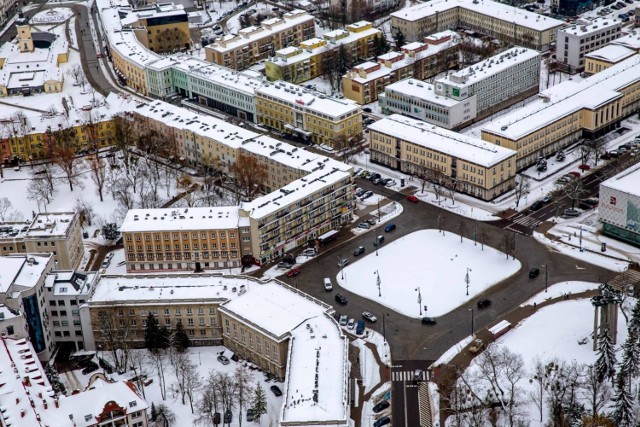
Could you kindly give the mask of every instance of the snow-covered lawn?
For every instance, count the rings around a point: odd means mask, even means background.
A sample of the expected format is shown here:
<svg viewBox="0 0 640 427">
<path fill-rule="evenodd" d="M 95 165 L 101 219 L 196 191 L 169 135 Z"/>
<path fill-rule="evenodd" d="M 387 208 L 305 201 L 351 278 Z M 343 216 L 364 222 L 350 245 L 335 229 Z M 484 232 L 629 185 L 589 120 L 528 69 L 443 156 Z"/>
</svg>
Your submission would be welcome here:
<svg viewBox="0 0 640 427">
<path fill-rule="evenodd" d="M 367 393 L 373 389 L 380 381 L 380 370 L 378 365 L 371 350 L 365 346 L 365 342 L 361 339 L 357 339 L 352 342 L 352 345 L 356 346 L 360 351 L 359 356 L 361 375 L 363 381 L 364 393 Z"/>
<path fill-rule="evenodd" d="M 336 277 L 337 283 L 343 288 L 379 303 L 407 316 L 418 318 L 422 315 L 440 316 L 469 301 L 496 283 L 517 272 L 521 267 L 520 261 L 507 259 L 504 253 L 485 245 L 483 251 L 480 244 L 474 245 L 474 241 L 466 238 L 461 242 L 460 236 L 449 232 L 441 233 L 437 230 L 421 230 L 405 236 L 400 239 L 384 245 L 378 251 L 378 255 L 372 252 L 344 268 L 344 279 L 340 272 Z M 469 283 L 468 296 L 465 279 L 469 268 Z M 380 297 L 378 290 L 377 281 L 380 277 Z M 422 309 L 425 304 L 428 309 L 426 313 Z"/>
<path fill-rule="evenodd" d="M 600 284 L 591 282 L 570 281 L 566 282 L 560 282 L 549 286 L 547 292 L 540 292 L 522 304 L 521 306 L 533 305 L 535 303 L 540 304 L 550 299 L 558 298 L 564 295 L 570 295 L 573 293 L 580 293 L 591 290 L 597 290 Z"/>
</svg>

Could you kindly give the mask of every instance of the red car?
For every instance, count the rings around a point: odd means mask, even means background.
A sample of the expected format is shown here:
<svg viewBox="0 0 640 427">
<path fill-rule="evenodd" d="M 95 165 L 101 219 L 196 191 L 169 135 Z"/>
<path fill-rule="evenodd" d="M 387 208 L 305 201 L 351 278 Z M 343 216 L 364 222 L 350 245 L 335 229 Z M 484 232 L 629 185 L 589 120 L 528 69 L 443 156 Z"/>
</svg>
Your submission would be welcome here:
<svg viewBox="0 0 640 427">
<path fill-rule="evenodd" d="M 581 170 L 586 171 L 590 170 L 590 166 L 586 164 L 583 164 L 578 167 Z"/>
<path fill-rule="evenodd" d="M 292 277 L 298 276 L 301 272 L 299 269 L 293 269 L 288 272 L 287 273 L 287 277 L 291 278 Z"/>
<path fill-rule="evenodd" d="M 575 171 L 574 171 L 567 173 L 567 175 L 571 175 L 576 178 L 580 177 L 580 173 Z"/>
<path fill-rule="evenodd" d="M 414 195 L 409 195 L 408 197 L 407 195 L 407 200 L 414 203 L 418 203 L 419 201 L 419 199 Z"/>
</svg>

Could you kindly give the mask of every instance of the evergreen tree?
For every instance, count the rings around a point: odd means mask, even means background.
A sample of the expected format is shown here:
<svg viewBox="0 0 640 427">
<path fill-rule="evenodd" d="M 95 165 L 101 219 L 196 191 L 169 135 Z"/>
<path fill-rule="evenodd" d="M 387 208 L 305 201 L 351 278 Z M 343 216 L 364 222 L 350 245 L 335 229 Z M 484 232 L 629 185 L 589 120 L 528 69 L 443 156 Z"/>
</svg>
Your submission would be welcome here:
<svg viewBox="0 0 640 427">
<path fill-rule="evenodd" d="M 267 412 L 267 399 L 264 391 L 258 382 L 254 392 L 254 397 L 252 402 L 252 406 L 254 410 L 255 418 L 258 422 L 261 416 Z"/>
<path fill-rule="evenodd" d="M 175 349 L 179 352 L 184 352 L 190 345 L 190 340 L 183 326 L 181 321 L 179 320 L 176 326 L 175 330 L 173 334 L 173 340 L 172 344 Z"/>
<path fill-rule="evenodd" d="M 166 326 L 163 326 L 159 328 L 157 344 L 158 342 L 158 348 L 164 349 L 168 348 L 171 342 L 171 334 L 169 330 Z"/>
<path fill-rule="evenodd" d="M 629 328 L 628 335 L 626 340 L 622 347 L 623 354 L 620 366 L 620 373 L 629 380 L 638 376 L 638 366 L 640 362 L 640 349 L 638 346 L 638 330 L 634 328 Z"/>
<path fill-rule="evenodd" d="M 611 337 L 607 326 L 603 326 L 603 330 L 599 337 L 597 349 L 598 357 L 594 365 L 598 381 L 601 382 L 606 378 L 613 380 L 615 373 L 616 356 Z"/>
<path fill-rule="evenodd" d="M 621 371 L 616 378 L 616 388 L 614 398 L 613 396 L 614 406 L 611 416 L 617 427 L 628 427 L 634 425 L 633 414 L 633 397 L 629 391 L 627 385 L 628 378 L 625 377 Z"/>
<path fill-rule="evenodd" d="M 398 30 L 395 35 L 395 45 L 397 50 L 398 50 L 403 46 L 406 44 L 406 39 L 402 31 Z"/>
<path fill-rule="evenodd" d="M 159 346 L 159 325 L 157 319 L 150 312 L 147 318 L 144 335 L 146 348 L 152 351 L 156 350 Z"/>
<path fill-rule="evenodd" d="M 118 227 L 116 223 L 107 223 L 101 229 L 104 239 L 112 241 L 116 240 L 120 237 L 120 233 Z"/>
<path fill-rule="evenodd" d="M 386 36 L 384 32 L 383 31 L 380 35 L 376 35 L 374 38 L 374 53 L 376 57 L 385 53 L 389 50 L 389 44 L 386 38 Z"/>
<path fill-rule="evenodd" d="M 637 299 L 636 303 L 631 313 L 631 316 L 629 320 L 628 327 L 629 333 L 632 330 L 640 331 L 640 298 L 638 299 Z M 636 336 L 639 336 L 640 334 L 637 333 Z"/>
<path fill-rule="evenodd" d="M 150 414 L 151 420 L 151 421 L 155 421 L 157 417 L 157 411 L 154 403 L 152 401 L 151 412 L 151 416 Z"/>
</svg>

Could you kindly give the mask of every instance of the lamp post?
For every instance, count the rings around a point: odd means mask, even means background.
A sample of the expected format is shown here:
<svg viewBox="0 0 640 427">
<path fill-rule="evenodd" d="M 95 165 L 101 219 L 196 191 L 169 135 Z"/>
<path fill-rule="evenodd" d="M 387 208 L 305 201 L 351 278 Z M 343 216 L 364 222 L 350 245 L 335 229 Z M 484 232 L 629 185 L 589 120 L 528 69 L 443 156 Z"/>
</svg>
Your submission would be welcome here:
<svg viewBox="0 0 640 427">
<path fill-rule="evenodd" d="M 548 266 L 545 264 L 543 264 L 543 266 L 545 269 L 545 292 L 548 292 Z"/>
<path fill-rule="evenodd" d="M 466 294 L 468 297 L 469 293 L 469 289 L 470 279 L 469 272 L 472 271 L 471 269 L 467 267 L 467 271 L 465 276 L 466 290 Z"/>
<path fill-rule="evenodd" d="M 381 297 L 381 281 L 378 270 L 377 269 L 375 273 L 377 277 L 376 282 L 379 293 L 379 297 Z"/>
<path fill-rule="evenodd" d="M 418 288 L 414 289 L 418 292 L 418 296 L 417 300 L 419 307 L 419 313 L 421 317 L 422 315 L 422 305 L 421 290 L 419 286 Z"/>
<path fill-rule="evenodd" d="M 585 251 L 584 250 L 582 246 L 582 226 L 580 226 L 579 246 L 580 253 L 581 252 Z"/>
<path fill-rule="evenodd" d="M 467 309 L 471 312 L 471 336 L 473 339 L 474 333 L 474 310 L 473 308 L 469 308 L 471 309 Z"/>
<path fill-rule="evenodd" d="M 344 275 L 343 270 L 344 266 L 342 262 L 342 257 L 340 256 L 338 256 L 339 263 L 338 264 L 340 268 L 341 274 L 341 280 L 344 280 Z"/>
<path fill-rule="evenodd" d="M 380 211 L 380 200 L 378 197 L 378 203 L 377 201 L 378 207 L 378 211 L 377 209 L 378 217 L 378 223 L 380 223 L 381 214 Z"/>
</svg>

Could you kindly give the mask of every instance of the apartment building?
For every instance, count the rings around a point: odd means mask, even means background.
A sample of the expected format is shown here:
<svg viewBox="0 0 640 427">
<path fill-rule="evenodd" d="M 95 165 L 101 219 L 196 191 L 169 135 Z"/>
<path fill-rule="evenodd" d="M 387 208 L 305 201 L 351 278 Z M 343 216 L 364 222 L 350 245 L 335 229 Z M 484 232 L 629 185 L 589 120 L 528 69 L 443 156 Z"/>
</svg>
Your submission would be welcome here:
<svg viewBox="0 0 640 427">
<path fill-rule="evenodd" d="M 84 254 L 79 216 L 74 212 L 37 213 L 33 220 L 18 222 L 0 223 L 0 255 L 31 253 L 53 253 L 55 266 L 60 269 L 72 269 L 77 268 Z"/>
<path fill-rule="evenodd" d="M 413 42 L 402 47 L 400 52 L 391 52 L 378 56 L 377 62 L 370 61 L 355 66 L 342 77 L 342 86 L 344 96 L 360 104 L 365 104 L 376 101 L 388 85 L 410 77 L 422 80 L 435 76 L 440 72 L 455 68 L 459 65 L 458 44 L 458 35 L 451 31 L 445 31 L 425 38 L 425 42 Z"/>
<path fill-rule="evenodd" d="M 85 323 L 92 326 L 85 336 L 92 336 L 93 347 L 109 348 L 110 340 L 102 334 L 101 322 L 109 322 L 110 328 L 126 332 L 133 347 L 142 347 L 144 343 L 144 325 L 149 314 L 156 316 L 160 324 L 174 329 L 179 321 L 183 324 L 193 346 L 206 345 L 224 345 L 240 358 L 285 381 L 281 425 L 301 425 L 302 421 L 316 425 L 348 426 L 349 413 L 348 384 L 349 373 L 348 354 L 348 341 L 333 318 L 333 308 L 275 279 L 264 281 L 251 277 L 215 274 L 183 274 L 165 275 L 126 275 L 102 276 L 89 302 L 83 308 L 83 316 L 93 321 Z M 311 360 L 317 369 L 308 369 Z"/>
<path fill-rule="evenodd" d="M 460 101 L 436 94 L 435 85 L 415 79 L 409 78 L 387 86 L 384 93 L 379 96 L 379 104 L 383 113 L 388 114 L 400 114 L 425 121 L 447 129 L 458 129 L 471 122 L 477 117 L 476 95 L 469 96 Z"/>
<path fill-rule="evenodd" d="M 291 46 L 295 46 L 304 40 L 315 37 L 315 18 L 304 11 L 296 9 L 286 13 L 280 18 L 273 18 L 265 20 L 258 26 L 252 26 L 239 30 L 237 35 L 225 35 L 218 39 L 212 44 L 205 47 L 206 60 L 236 70 L 244 69 L 257 62 L 270 57 L 276 50 Z"/>
<path fill-rule="evenodd" d="M 191 44 L 191 40 L 189 29 L 188 15 L 183 5 L 178 5 L 171 3 L 157 3 L 143 8 L 135 9 L 122 18 L 123 27 L 132 30 L 142 45 L 153 52 L 162 53 L 168 53 L 189 48 Z"/>
<path fill-rule="evenodd" d="M 419 41 L 425 36 L 441 31 L 462 28 L 478 32 L 504 41 L 510 44 L 522 46 L 540 51 L 548 51 L 555 44 L 556 36 L 556 30 L 564 25 L 563 21 L 558 20 L 501 3 L 489 0 L 464 0 L 453 2 L 446 0 L 434 0 L 397 11 L 391 14 L 391 27 L 393 33 L 402 32 L 408 41 Z"/>
<path fill-rule="evenodd" d="M 147 271 L 169 271 L 180 270 L 197 271 L 240 267 L 242 254 L 241 249 L 241 236 L 244 235 L 250 239 L 247 224 L 241 225 L 237 207 L 207 207 L 205 208 L 163 209 L 133 209 L 129 210 L 121 226 L 125 249 L 125 259 L 128 272 Z"/>
<path fill-rule="evenodd" d="M 598 219 L 602 224 L 603 234 L 636 246 L 640 246 L 640 232 L 638 228 L 640 223 L 640 195 L 638 191 L 638 181 L 640 177 L 639 166 L 635 166 L 623 171 L 600 184 L 600 202 L 598 212 Z"/>
<path fill-rule="evenodd" d="M 640 110 L 640 82 L 637 77 L 640 72 L 640 55 L 635 55 L 627 59 L 579 82 L 566 81 L 542 92 L 537 100 L 492 121 L 482 128 L 482 139 L 501 146 L 517 150 L 518 154 L 517 168 L 521 169 L 534 163 L 541 156 L 546 156 L 575 142 L 582 138 L 597 138 L 617 127 L 622 120 Z"/>
<path fill-rule="evenodd" d="M 611 43 L 586 55 L 585 56 L 585 61 L 584 72 L 589 75 L 594 74 L 612 66 L 629 58 L 637 53 L 637 51 L 624 46 Z"/>
<path fill-rule="evenodd" d="M 422 121 L 395 114 L 369 125 L 370 136 L 371 161 L 414 175 L 424 175 L 446 187 L 454 187 L 456 191 L 468 194 L 483 200 L 491 200 L 513 188 L 515 184 L 516 164 L 516 151 L 428 124 Z"/>
<path fill-rule="evenodd" d="M 18 339 L 26 339 L 31 343 L 39 359 L 47 362 L 54 353 L 55 343 L 49 325 L 47 298 L 44 285 L 46 276 L 54 267 L 53 255 L 49 254 L 23 254 L 19 255 L 0 256 L 0 271 L 2 271 L 0 295 L 0 312 L 3 316 L 0 320 L 3 335 Z"/>
<path fill-rule="evenodd" d="M 536 94 L 539 90 L 540 68 L 541 57 L 537 51 L 520 47 L 514 47 L 481 62 L 449 74 L 435 81 L 435 94 L 459 101 L 471 96 L 476 96 L 477 119 L 485 117 Z"/>
<path fill-rule="evenodd" d="M 330 97 L 284 82 L 267 83 L 256 90 L 256 111 L 258 124 L 287 133 L 304 141 L 333 146 L 343 145 L 345 141 L 356 140 L 362 138 L 362 111 L 360 107 L 349 100 L 342 100 Z"/>
<path fill-rule="evenodd" d="M 98 276 L 96 272 L 82 272 L 74 270 L 58 270 L 47 273 L 44 282 L 45 299 L 47 307 L 46 316 L 53 341 L 58 345 L 64 345 L 75 351 L 85 350 L 86 345 L 82 330 L 80 307 L 86 303 L 96 284 Z"/>
<path fill-rule="evenodd" d="M 92 380 L 85 390 L 77 390 L 68 396 L 58 396 L 54 393 L 41 363 L 33 356 L 37 353 L 31 343 L 24 339 L 14 339 L 2 336 L 0 344 L 0 380 L 3 390 L 0 400 L 3 410 L 0 414 L 0 424 L 7 426 L 15 425 L 30 426 L 46 425 L 50 427 L 66 427 L 74 425 L 88 427 L 115 426 L 147 427 L 148 421 L 146 412 L 148 405 L 132 382 L 124 381 L 107 381 L 102 377 Z"/>
<path fill-rule="evenodd" d="M 300 43 L 299 47 L 291 46 L 275 51 L 274 55 L 265 62 L 265 71 L 267 78 L 271 81 L 282 80 L 294 83 L 300 83 L 317 77 L 323 74 L 331 63 L 332 56 L 336 54 L 336 49 L 341 46 L 345 48 L 351 60 L 356 61 L 373 56 L 373 45 L 375 37 L 381 37 L 381 31 L 373 26 L 371 22 L 361 21 L 347 26 L 345 29 L 331 31 L 324 34 L 322 38 L 311 38 Z"/>
<path fill-rule="evenodd" d="M 621 31 L 623 23 L 616 19 L 608 17 L 599 17 L 592 20 L 580 20 L 574 25 L 557 30 L 556 58 L 558 62 L 564 65 L 569 72 L 579 72 L 585 69 L 585 55 L 586 55 L 608 44 L 622 35 Z"/>
<path fill-rule="evenodd" d="M 398 0 L 369 0 L 365 2 L 359 2 L 355 0 L 331 0 L 329 3 L 329 7 L 332 12 L 342 16 L 344 21 L 348 22 L 352 22 L 363 17 L 378 14 L 398 6 L 399 2 Z"/>
<path fill-rule="evenodd" d="M 55 139 L 55 131 L 62 129 L 72 128 L 73 141 L 78 150 L 87 150 L 95 147 L 100 148 L 113 144 L 113 115 L 118 112 L 125 112 L 135 107 L 133 99 L 110 92 L 104 104 L 89 110 L 83 107 L 75 108 L 70 108 L 67 114 L 59 114 L 48 116 L 26 110 L 23 118 L 9 117 L 0 119 L 0 161 L 6 164 L 17 159 L 23 162 L 47 158 L 49 150 L 49 146 Z"/>
</svg>

